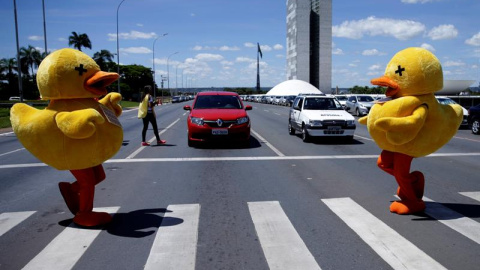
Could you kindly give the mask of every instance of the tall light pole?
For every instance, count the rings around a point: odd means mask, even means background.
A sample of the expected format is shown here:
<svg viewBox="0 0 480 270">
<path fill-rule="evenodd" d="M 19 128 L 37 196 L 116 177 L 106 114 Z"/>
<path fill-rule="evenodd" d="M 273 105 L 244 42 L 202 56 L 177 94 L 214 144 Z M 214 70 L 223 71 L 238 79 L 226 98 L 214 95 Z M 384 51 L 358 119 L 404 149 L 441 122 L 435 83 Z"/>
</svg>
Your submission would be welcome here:
<svg viewBox="0 0 480 270">
<path fill-rule="evenodd" d="M 153 74 L 153 88 L 152 86 L 154 93 L 154 98 L 156 101 L 156 93 L 157 91 L 155 79 L 155 45 L 156 41 L 161 37 L 168 35 L 168 33 L 164 33 L 164 34 L 158 37 L 154 40 L 152 48 L 153 54 L 153 70 L 152 68 Z M 163 90 L 162 92 L 162 103 L 163 101 Z"/>
<path fill-rule="evenodd" d="M 44 34 L 45 50 L 45 55 L 47 55 L 48 54 L 47 45 L 46 27 L 45 13 L 45 9 L 44 0 L 42 0 L 43 16 L 43 20 Z"/>
<path fill-rule="evenodd" d="M 23 102 L 23 96 L 22 77 L 20 57 L 20 53 L 18 35 L 18 28 L 17 17 L 16 0 L 14 0 L 14 11 L 15 25 L 16 37 L 17 57 L 17 67 L 18 77 L 19 89 L 20 101 Z"/>
<path fill-rule="evenodd" d="M 178 74 L 177 76 L 178 72 L 178 67 L 180 64 L 179 62 L 176 66 L 176 75 L 175 86 L 177 93 L 178 91 Z"/>
<path fill-rule="evenodd" d="M 120 76 L 120 74 L 119 61 L 120 63 L 119 57 L 120 59 L 119 50 L 119 30 L 118 15 L 119 9 L 121 5 L 125 0 L 122 0 L 118 6 L 117 9 L 116 17 L 117 29 L 117 72 Z M 121 93 L 120 84 L 120 77 L 118 79 L 117 81 L 118 85 L 118 93 L 122 94 Z"/>
<path fill-rule="evenodd" d="M 169 60 L 170 57 L 176 54 L 178 54 L 178 52 L 176 52 L 172 54 L 167 57 L 167 85 L 168 91 L 170 91 L 169 84 Z"/>
</svg>

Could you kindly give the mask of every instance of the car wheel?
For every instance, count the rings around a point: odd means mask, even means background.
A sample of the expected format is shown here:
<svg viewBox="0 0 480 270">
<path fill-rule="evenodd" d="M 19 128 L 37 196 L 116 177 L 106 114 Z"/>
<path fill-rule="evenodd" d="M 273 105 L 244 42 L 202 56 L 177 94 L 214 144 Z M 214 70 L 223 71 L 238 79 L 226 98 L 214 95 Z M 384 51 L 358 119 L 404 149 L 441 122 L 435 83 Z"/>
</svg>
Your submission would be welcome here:
<svg viewBox="0 0 480 270">
<path fill-rule="evenodd" d="M 289 120 L 288 129 L 290 135 L 295 135 L 295 130 L 292 126 L 290 121 Z"/>
<path fill-rule="evenodd" d="M 303 142 L 309 142 L 310 138 L 310 134 L 309 136 L 306 126 L 303 126 L 302 131 L 302 138 Z"/>
<path fill-rule="evenodd" d="M 357 108 L 356 110 L 356 114 L 357 116 L 361 116 L 359 109 Z"/>
<path fill-rule="evenodd" d="M 478 135 L 480 134 L 480 120 L 478 119 L 477 119 L 473 121 L 471 131 L 472 129 L 472 133 Z"/>
</svg>

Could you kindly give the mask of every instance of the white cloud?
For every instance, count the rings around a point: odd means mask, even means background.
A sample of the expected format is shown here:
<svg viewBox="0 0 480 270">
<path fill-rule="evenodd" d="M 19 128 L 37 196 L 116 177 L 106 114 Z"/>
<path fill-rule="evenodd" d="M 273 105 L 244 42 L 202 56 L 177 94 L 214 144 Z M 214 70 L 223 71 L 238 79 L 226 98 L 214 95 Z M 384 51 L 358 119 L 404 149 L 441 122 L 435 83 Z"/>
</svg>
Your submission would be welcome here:
<svg viewBox="0 0 480 270">
<path fill-rule="evenodd" d="M 249 42 L 245 43 L 244 42 L 244 46 L 248 48 L 251 48 L 256 46 L 256 44 Z"/>
<path fill-rule="evenodd" d="M 130 31 L 130 33 L 119 33 L 119 39 L 133 40 L 138 39 L 149 39 L 156 38 L 157 36 L 157 34 L 153 32 L 149 33 L 147 33 L 136 31 Z M 108 36 L 110 41 L 115 40 L 117 35 L 112 33 L 109 33 Z"/>
<path fill-rule="evenodd" d="M 469 45 L 476 46 L 480 46 L 480 32 L 476 34 L 471 38 L 466 40 L 465 43 Z"/>
<path fill-rule="evenodd" d="M 369 50 L 364 50 L 362 53 L 362 55 L 367 56 L 379 56 L 386 55 L 386 53 L 378 51 L 377 49 L 373 49 Z"/>
<path fill-rule="evenodd" d="M 35 36 L 29 36 L 28 38 L 29 40 L 38 41 L 44 40 L 45 39 L 41 36 L 37 36 L 33 35 Z"/>
<path fill-rule="evenodd" d="M 224 60 L 225 61 L 221 61 L 221 64 L 225 66 L 231 66 L 235 64 L 233 62 Z"/>
<path fill-rule="evenodd" d="M 68 40 L 65 38 L 57 38 L 59 39 L 57 40 L 63 42 Z"/>
<path fill-rule="evenodd" d="M 283 50 L 284 47 L 280 44 L 275 44 L 273 47 L 274 50 Z"/>
<path fill-rule="evenodd" d="M 272 48 L 268 45 L 260 45 L 260 48 L 262 52 L 267 52 L 272 51 Z"/>
<path fill-rule="evenodd" d="M 370 71 L 377 71 L 381 69 L 381 66 L 377 64 L 373 65 L 368 68 Z"/>
<path fill-rule="evenodd" d="M 465 64 L 464 62 L 460 61 L 448 61 L 444 63 L 443 66 L 445 67 L 449 67 L 456 66 L 456 67 L 460 66 L 464 66 Z"/>
<path fill-rule="evenodd" d="M 344 55 L 344 54 L 343 50 L 339 48 L 336 48 L 332 50 L 332 54 L 335 55 Z"/>
<path fill-rule="evenodd" d="M 238 62 L 256 62 L 256 60 L 251 58 L 245 57 L 237 57 L 235 61 Z"/>
<path fill-rule="evenodd" d="M 215 54 L 201 53 L 196 55 L 195 58 L 200 61 L 220 61 L 224 59 L 223 56 L 219 55 L 220 54 Z"/>
<path fill-rule="evenodd" d="M 458 30 L 452 25 L 441 25 L 436 27 L 435 27 L 428 33 L 428 37 L 429 37 L 433 40 L 451 39 L 455 38 L 458 34 Z"/>
<path fill-rule="evenodd" d="M 197 45 L 193 48 L 192 49 L 192 50 L 197 51 L 203 50 L 201 49 L 204 47 Z"/>
<path fill-rule="evenodd" d="M 401 0 L 402 3 L 411 4 L 419 4 L 417 3 L 423 4 L 431 2 L 440 1 L 438 0 Z"/>
<path fill-rule="evenodd" d="M 128 48 L 120 48 L 121 53 L 122 52 L 136 54 L 147 54 L 152 53 L 152 50 L 148 49 L 150 48 L 142 47 L 130 47 Z"/>
<path fill-rule="evenodd" d="M 144 25 L 140 23 L 135 24 L 140 27 L 143 27 Z"/>
<path fill-rule="evenodd" d="M 429 50 L 430 52 L 434 52 L 436 51 L 434 47 L 432 45 L 425 43 L 424 43 L 419 47 Z"/>
<path fill-rule="evenodd" d="M 421 23 L 409 20 L 398 20 L 386 18 L 377 18 L 372 16 L 365 19 L 354 21 L 346 21 L 339 25 L 332 27 L 332 33 L 334 37 L 343 37 L 353 39 L 361 39 L 364 35 L 375 36 L 392 36 L 399 40 L 408 40 L 425 32 L 425 26 Z"/>
<path fill-rule="evenodd" d="M 231 47 L 227 46 L 222 46 L 218 49 L 221 51 L 237 51 L 241 49 L 235 46 Z"/>
</svg>

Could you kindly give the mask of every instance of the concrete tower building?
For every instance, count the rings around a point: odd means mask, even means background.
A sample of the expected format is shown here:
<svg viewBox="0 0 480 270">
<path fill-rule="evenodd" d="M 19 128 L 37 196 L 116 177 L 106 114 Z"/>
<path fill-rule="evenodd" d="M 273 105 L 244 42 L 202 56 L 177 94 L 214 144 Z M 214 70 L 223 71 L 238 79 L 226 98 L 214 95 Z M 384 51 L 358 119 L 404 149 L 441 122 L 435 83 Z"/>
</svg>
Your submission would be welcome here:
<svg viewBox="0 0 480 270">
<path fill-rule="evenodd" d="M 332 65 L 332 57 L 331 53 L 332 49 L 332 0 L 287 0 L 287 79 L 290 80 L 296 79 L 308 82 L 316 87 L 321 91 L 325 93 L 330 93 L 331 89 Z"/>
</svg>

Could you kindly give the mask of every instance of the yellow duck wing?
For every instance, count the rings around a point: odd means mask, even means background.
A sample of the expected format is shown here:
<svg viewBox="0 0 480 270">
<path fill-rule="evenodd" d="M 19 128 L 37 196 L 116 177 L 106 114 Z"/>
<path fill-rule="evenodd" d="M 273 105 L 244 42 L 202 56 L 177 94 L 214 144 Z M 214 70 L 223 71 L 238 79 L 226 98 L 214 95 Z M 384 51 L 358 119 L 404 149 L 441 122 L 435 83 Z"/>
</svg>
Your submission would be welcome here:
<svg viewBox="0 0 480 270">
<path fill-rule="evenodd" d="M 362 117 L 358 119 L 358 121 L 360 124 L 367 125 L 368 119 L 368 115 L 363 117 Z"/>
<path fill-rule="evenodd" d="M 122 108 L 119 104 L 119 103 L 122 99 L 122 96 L 118 93 L 110 93 L 105 96 L 105 97 L 98 101 L 100 103 L 108 108 L 113 111 L 114 111 L 116 116 L 119 117 L 122 113 Z"/>
<path fill-rule="evenodd" d="M 422 128 L 424 124 L 428 114 L 428 110 L 426 106 L 422 105 L 413 111 L 412 115 L 404 117 L 384 117 L 379 119 L 375 121 L 375 127 L 386 132 L 387 141 L 394 145 L 401 145 L 409 142 L 414 139 Z"/>
<path fill-rule="evenodd" d="M 93 109 L 84 109 L 71 112 L 60 112 L 56 115 L 55 120 L 58 128 L 68 137 L 75 139 L 82 139 L 87 138 L 91 136 L 95 133 L 96 129 L 96 124 L 101 124 L 105 122 L 104 117 L 97 111 Z"/>
</svg>

